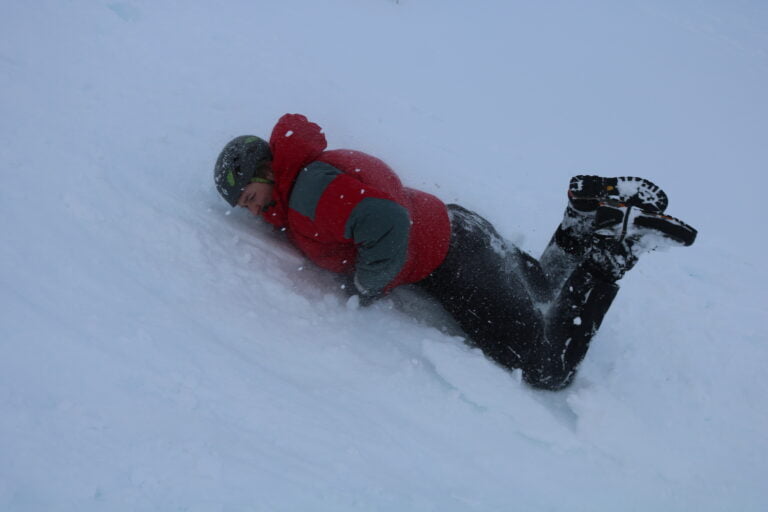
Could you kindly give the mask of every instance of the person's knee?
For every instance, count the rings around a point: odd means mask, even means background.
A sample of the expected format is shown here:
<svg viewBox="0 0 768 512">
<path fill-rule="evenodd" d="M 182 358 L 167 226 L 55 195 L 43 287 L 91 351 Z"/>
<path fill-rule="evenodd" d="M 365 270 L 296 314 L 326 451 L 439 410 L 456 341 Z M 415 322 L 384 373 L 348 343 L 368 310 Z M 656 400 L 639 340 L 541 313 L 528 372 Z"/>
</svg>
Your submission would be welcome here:
<svg viewBox="0 0 768 512">
<path fill-rule="evenodd" d="M 564 372 L 556 368 L 541 366 L 537 366 L 523 370 L 523 380 L 529 385 L 537 389 L 552 391 L 559 391 L 568 388 L 572 382 L 575 375 L 575 370 Z"/>
</svg>

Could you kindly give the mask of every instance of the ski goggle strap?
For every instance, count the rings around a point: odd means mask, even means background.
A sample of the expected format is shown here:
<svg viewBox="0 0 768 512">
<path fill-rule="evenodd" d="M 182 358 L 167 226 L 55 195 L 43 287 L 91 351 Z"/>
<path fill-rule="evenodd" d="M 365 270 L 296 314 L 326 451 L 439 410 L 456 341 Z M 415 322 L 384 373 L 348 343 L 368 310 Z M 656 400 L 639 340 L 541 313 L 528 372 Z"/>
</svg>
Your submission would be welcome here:
<svg viewBox="0 0 768 512">
<path fill-rule="evenodd" d="M 255 178 L 251 178 L 251 183 L 262 183 L 272 185 L 276 184 L 275 183 L 275 181 L 267 178 L 257 177 L 253 177 Z"/>
</svg>

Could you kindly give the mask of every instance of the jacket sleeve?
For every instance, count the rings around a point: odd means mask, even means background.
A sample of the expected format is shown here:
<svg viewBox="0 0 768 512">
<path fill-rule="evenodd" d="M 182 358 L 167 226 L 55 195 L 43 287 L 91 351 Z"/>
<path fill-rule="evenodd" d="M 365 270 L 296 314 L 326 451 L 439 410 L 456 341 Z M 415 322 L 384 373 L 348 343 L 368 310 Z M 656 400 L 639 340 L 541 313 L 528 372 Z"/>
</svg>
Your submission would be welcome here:
<svg viewBox="0 0 768 512">
<path fill-rule="evenodd" d="M 371 187 L 327 164 L 315 162 L 300 172 L 291 194 L 290 207 L 311 219 L 318 230 L 318 234 L 344 244 L 353 243 L 356 248 L 355 274 L 354 283 L 360 293 L 366 296 L 375 296 L 385 292 L 406 264 L 411 221 L 407 210 L 382 191 Z"/>
<path fill-rule="evenodd" d="M 406 263 L 410 220 L 407 211 L 402 206 L 390 200 L 370 197 L 362 200 L 352 211 L 345 226 L 345 236 L 353 240 L 357 247 L 357 254 L 354 283 L 361 295 L 374 296 L 381 294 L 400 272 Z"/>
</svg>

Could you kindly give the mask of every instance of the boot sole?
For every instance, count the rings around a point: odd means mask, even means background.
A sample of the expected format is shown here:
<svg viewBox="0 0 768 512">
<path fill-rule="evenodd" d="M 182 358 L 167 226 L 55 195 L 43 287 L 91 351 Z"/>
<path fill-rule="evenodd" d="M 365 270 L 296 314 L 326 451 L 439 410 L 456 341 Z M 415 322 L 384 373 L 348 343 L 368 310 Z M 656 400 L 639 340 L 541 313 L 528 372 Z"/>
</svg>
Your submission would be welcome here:
<svg viewBox="0 0 768 512">
<path fill-rule="evenodd" d="M 650 231 L 682 245 L 689 246 L 693 244 L 697 236 L 697 230 L 681 220 L 665 214 L 657 213 L 622 204 L 602 202 L 596 210 L 595 223 L 596 234 L 609 235 L 621 240 L 627 237 L 632 237 L 638 229 Z"/>
<path fill-rule="evenodd" d="M 668 205 L 668 197 L 662 189 L 647 179 L 636 177 L 603 177 L 591 175 L 579 175 L 572 178 L 569 185 L 568 195 L 571 204 L 574 209 L 584 212 L 596 211 L 601 202 L 609 200 L 640 208 L 646 211 L 657 213 L 663 213 Z"/>
</svg>

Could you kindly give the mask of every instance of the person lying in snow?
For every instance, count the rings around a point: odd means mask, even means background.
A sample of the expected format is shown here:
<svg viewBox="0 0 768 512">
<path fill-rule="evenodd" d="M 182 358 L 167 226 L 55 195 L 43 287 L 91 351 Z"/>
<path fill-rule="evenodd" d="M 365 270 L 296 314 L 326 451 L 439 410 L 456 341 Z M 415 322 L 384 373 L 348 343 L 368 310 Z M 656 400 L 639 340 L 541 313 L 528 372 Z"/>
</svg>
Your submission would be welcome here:
<svg viewBox="0 0 768 512">
<path fill-rule="evenodd" d="M 668 203 L 665 192 L 648 180 L 631 177 L 576 176 L 570 180 L 565 215 L 539 261 L 503 239 L 486 218 L 455 204 L 445 204 L 433 195 L 403 186 L 397 175 L 381 160 L 362 152 L 342 149 L 328 151 L 321 127 L 299 114 L 285 114 L 277 123 L 268 142 L 256 136 L 239 136 L 228 143 L 219 156 L 213 172 L 217 189 L 230 205 L 243 207 L 286 232 L 292 243 L 317 265 L 333 272 L 350 276 L 350 288 L 364 306 L 401 285 L 412 283 L 426 291 L 448 311 L 470 338 L 469 342 L 506 369 L 522 369 L 524 381 L 537 388 L 559 391 L 570 384 L 619 288 L 617 281 L 636 264 L 639 255 L 662 245 L 692 245 L 697 230 L 663 213 Z"/>
</svg>

